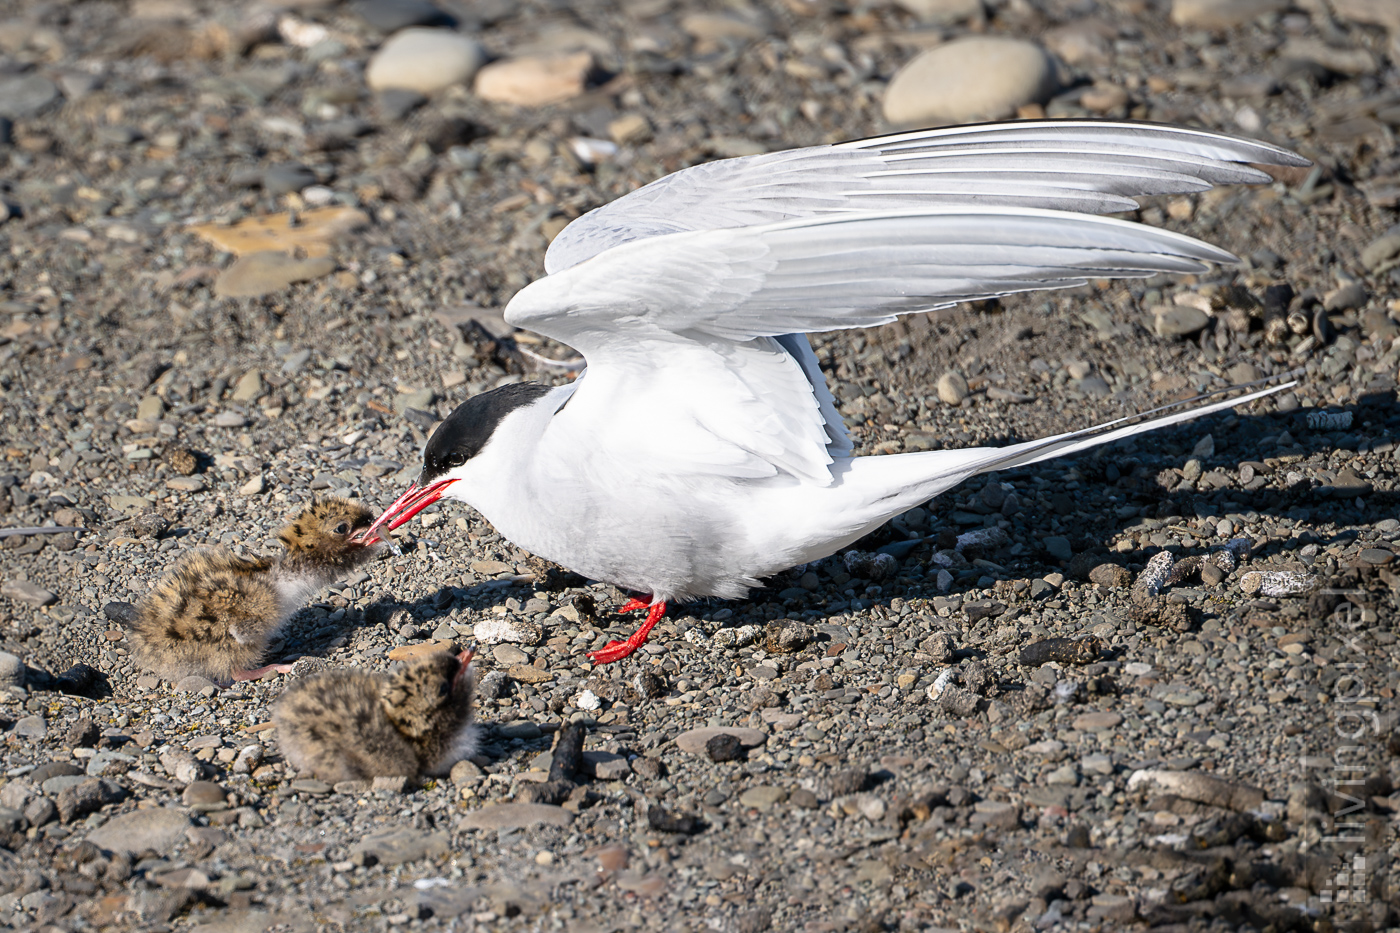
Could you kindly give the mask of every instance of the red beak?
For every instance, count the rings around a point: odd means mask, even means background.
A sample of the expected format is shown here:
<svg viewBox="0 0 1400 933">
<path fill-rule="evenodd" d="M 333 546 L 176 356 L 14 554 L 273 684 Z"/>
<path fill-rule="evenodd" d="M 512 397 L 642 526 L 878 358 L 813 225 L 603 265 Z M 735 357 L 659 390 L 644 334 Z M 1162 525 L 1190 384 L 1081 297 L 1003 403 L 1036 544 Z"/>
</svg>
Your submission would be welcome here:
<svg viewBox="0 0 1400 933">
<path fill-rule="evenodd" d="M 365 544 L 377 537 L 383 537 L 379 532 L 382 527 L 389 532 L 410 520 L 422 510 L 440 499 L 445 489 L 457 480 L 452 478 L 435 481 L 422 489 L 415 483 L 380 515 L 360 538 Z"/>
<path fill-rule="evenodd" d="M 461 682 L 466 679 L 470 663 L 474 656 L 474 650 L 470 648 L 461 652 L 457 657 L 460 666 L 457 672 L 454 676 L 451 686 L 451 691 L 453 695 L 457 694 Z"/>
</svg>

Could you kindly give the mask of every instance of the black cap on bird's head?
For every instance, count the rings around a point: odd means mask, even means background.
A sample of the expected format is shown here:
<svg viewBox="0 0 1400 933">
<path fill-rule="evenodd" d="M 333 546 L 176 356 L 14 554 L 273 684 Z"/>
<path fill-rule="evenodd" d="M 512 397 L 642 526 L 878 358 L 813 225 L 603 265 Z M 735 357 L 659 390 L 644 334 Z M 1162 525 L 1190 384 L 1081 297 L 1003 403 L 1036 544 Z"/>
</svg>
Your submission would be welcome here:
<svg viewBox="0 0 1400 933">
<path fill-rule="evenodd" d="M 457 480 L 450 473 L 478 455 L 486 446 L 503 419 L 513 411 L 531 404 L 552 391 L 552 387 L 534 383 L 517 383 L 503 386 L 470 399 L 460 405 L 438 425 L 424 448 L 422 472 L 419 479 L 377 519 L 365 534 L 366 540 L 378 534 L 382 529 L 391 530 L 407 522 L 420 511 L 438 500 L 446 488 Z"/>
</svg>

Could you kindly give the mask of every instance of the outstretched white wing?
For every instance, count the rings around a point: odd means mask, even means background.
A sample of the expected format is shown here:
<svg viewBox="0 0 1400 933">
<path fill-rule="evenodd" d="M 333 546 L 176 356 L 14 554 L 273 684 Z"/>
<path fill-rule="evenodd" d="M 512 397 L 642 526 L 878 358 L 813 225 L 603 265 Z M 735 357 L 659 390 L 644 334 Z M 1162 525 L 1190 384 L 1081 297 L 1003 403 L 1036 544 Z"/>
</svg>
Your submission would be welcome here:
<svg viewBox="0 0 1400 933">
<path fill-rule="evenodd" d="M 1192 129 L 1119 122 L 1074 120 L 1021 122 L 936 129 L 706 163 L 671 174 L 573 221 L 552 243 L 546 255 L 545 270 L 554 274 L 622 243 L 676 232 L 749 226 L 836 212 L 976 205 L 1023 206 L 1101 214 L 1136 209 L 1135 196 L 1202 191 L 1216 184 L 1267 182 L 1269 176 L 1242 163 L 1305 165 L 1307 160 L 1271 145 Z"/>
<path fill-rule="evenodd" d="M 506 321 L 573 345 L 588 360 L 588 373 L 562 417 L 646 425 L 653 456 L 672 456 L 673 470 L 758 478 L 784 473 L 809 482 L 830 483 L 829 462 L 849 449 L 828 399 L 813 394 L 821 374 L 807 371 L 779 340 L 795 341 L 786 335 L 876 325 L 913 311 L 1016 291 L 1077 285 L 1090 278 L 1202 271 L 1206 261 L 1231 261 L 1232 255 L 1180 234 L 1108 218 L 1026 208 L 983 207 L 908 212 L 831 214 L 775 224 L 674 234 L 626 243 L 522 289 L 505 310 Z M 590 415 L 591 401 L 604 399 L 606 410 Z"/>
<path fill-rule="evenodd" d="M 1303 164 L 1304 160 L 1273 146 L 1191 130 L 1133 124 L 1055 121 L 936 130 L 701 165 L 662 179 L 575 221 L 553 242 L 545 264 L 551 274 L 518 292 L 505 311 L 507 322 L 550 336 L 582 352 L 589 372 L 551 430 L 578 432 L 569 440 L 586 445 L 595 426 L 628 422 L 645 431 L 652 458 L 670 456 L 671 474 L 710 473 L 756 479 L 785 475 L 801 482 L 829 484 L 831 459 L 849 452 L 849 443 L 803 333 L 879 325 L 906 313 L 1026 290 L 1076 286 L 1090 279 L 1200 272 L 1207 262 L 1234 261 L 1224 250 L 1168 231 L 1092 215 L 1136 206 L 1129 195 L 1202 190 L 1214 183 L 1264 181 L 1269 176 L 1239 163 Z"/>
</svg>

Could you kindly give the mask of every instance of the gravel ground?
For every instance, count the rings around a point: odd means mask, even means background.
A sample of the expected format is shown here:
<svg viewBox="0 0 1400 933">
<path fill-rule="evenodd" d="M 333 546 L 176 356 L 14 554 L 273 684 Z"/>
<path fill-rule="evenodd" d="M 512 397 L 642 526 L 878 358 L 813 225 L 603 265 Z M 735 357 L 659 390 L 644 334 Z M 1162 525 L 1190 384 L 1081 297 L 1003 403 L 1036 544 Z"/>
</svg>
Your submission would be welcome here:
<svg viewBox="0 0 1400 933">
<path fill-rule="evenodd" d="M 0 268 L 0 527 L 78 527 L 82 531 L 0 537 L 0 844 L 0 929 L 920 930 L 1385 929 L 1400 920 L 1396 711 L 1400 606 L 1396 377 L 1399 370 L 1400 25 L 1388 0 L 1163 2 L 1151 0 L 860 3 L 681 0 L 296 4 L 286 17 L 269 7 L 168 0 L 0 3 L 0 108 L 5 136 Z M 1206 238 L 1247 258 L 1236 269 L 1007 299 L 814 341 L 863 455 L 1006 442 L 1069 430 L 1225 386 L 1298 370 L 1298 388 L 1259 404 L 1085 456 L 984 478 L 895 521 L 843 556 L 785 574 L 748 600 L 678 606 L 634 659 L 593 671 L 583 653 L 631 631 L 619 593 L 531 559 L 459 506 L 435 506 L 401 531 L 398 547 L 299 613 L 269 659 L 381 670 L 431 643 L 478 641 L 486 748 L 443 780 L 330 786 L 284 768 L 268 718 L 286 677 L 222 689 L 196 679 L 168 685 L 134 668 L 107 604 L 138 599 L 182 551 L 214 543 L 271 552 L 275 528 L 320 490 L 386 505 L 408 484 L 431 424 L 469 395 L 512 380 L 565 381 L 570 350 L 503 327 L 496 310 L 541 271 L 546 240 L 571 218 L 668 171 L 710 159 L 886 132 L 880 104 L 891 75 L 922 50 L 977 32 L 1039 41 L 1060 57 L 1059 90 L 1021 115 L 1134 117 L 1256 135 L 1304 152 L 1317 167 L 1276 172 L 1276 184 L 1145 201 L 1139 219 Z M 498 105 L 460 84 L 427 96 L 367 89 L 367 62 L 392 30 L 418 22 L 476 37 L 488 57 L 585 51 L 579 85 L 545 106 Z M 553 735 L 572 720 L 588 724 L 584 765 L 562 807 L 521 803 L 548 774 Z M 298 244 L 297 260 L 254 255 Z"/>
</svg>

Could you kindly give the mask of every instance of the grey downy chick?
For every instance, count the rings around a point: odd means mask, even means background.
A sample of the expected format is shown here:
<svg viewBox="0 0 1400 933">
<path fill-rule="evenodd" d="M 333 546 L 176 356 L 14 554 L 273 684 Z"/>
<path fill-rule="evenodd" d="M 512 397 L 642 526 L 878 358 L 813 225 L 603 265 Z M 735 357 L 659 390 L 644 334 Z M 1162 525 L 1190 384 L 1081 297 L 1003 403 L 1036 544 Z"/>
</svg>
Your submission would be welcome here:
<svg viewBox="0 0 1400 933">
<path fill-rule="evenodd" d="M 446 773 L 454 763 L 475 753 L 479 731 L 473 720 L 473 679 L 469 666 L 474 652 L 468 650 L 456 655 L 444 651 L 411 663 L 388 675 L 345 670 L 330 671 L 296 681 L 279 699 L 272 715 L 283 756 L 298 772 L 309 773 L 331 783 L 380 777 Z"/>
<path fill-rule="evenodd" d="M 379 543 L 354 540 L 371 524 L 374 514 L 358 503 L 346 499 L 330 498 L 313 502 L 277 533 L 286 550 L 278 557 L 241 557 L 225 547 L 202 549 L 182 558 L 141 603 L 129 631 L 137 664 L 171 681 L 195 674 L 220 683 L 259 678 L 271 671 L 288 672 L 291 665 L 272 665 L 250 670 L 262 657 L 272 637 L 313 593 L 372 558 Z"/>
</svg>

